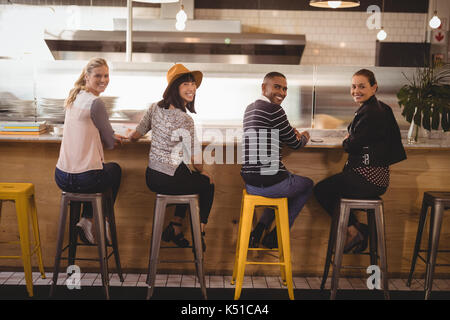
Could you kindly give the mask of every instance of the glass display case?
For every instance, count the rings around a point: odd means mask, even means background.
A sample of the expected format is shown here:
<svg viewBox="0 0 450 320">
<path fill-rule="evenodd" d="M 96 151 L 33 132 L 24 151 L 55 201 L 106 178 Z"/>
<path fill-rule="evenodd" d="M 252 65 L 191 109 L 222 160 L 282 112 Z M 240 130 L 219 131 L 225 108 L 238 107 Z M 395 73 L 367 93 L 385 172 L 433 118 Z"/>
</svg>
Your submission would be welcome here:
<svg viewBox="0 0 450 320">
<path fill-rule="evenodd" d="M 193 115 L 196 124 L 204 126 L 237 127 L 242 126 L 242 119 L 246 107 L 261 95 L 261 86 L 264 75 L 272 71 L 277 71 L 286 75 L 288 84 L 288 95 L 282 104 L 292 125 L 303 128 L 345 128 L 357 108 L 350 95 L 351 75 L 361 67 L 261 65 L 200 64 L 191 63 L 185 65 L 191 70 L 201 70 L 204 74 L 203 82 L 197 92 L 195 105 L 197 113 Z M 0 121 L 46 121 L 51 124 L 64 123 L 64 101 L 87 61 L 60 61 L 0 60 Z M 110 84 L 101 96 L 113 122 L 137 122 L 151 103 L 160 100 L 167 84 L 166 72 L 173 65 L 169 63 L 140 63 L 110 62 Z M 410 74 L 415 70 L 408 68 L 369 67 L 375 72 L 379 85 L 377 97 L 392 107 L 402 129 L 408 126 L 402 116 L 396 100 L 396 93 L 407 81 L 404 75 Z"/>
</svg>

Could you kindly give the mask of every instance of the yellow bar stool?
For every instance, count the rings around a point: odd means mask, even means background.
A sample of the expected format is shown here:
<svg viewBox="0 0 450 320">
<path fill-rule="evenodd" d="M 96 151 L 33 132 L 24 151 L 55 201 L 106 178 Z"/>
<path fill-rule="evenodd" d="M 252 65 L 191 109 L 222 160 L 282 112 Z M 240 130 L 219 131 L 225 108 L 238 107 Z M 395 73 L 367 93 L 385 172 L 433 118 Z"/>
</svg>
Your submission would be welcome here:
<svg viewBox="0 0 450 320">
<path fill-rule="evenodd" d="M 11 201 L 15 202 L 16 211 L 18 222 L 19 233 L 22 256 L 0 256 L 1 259 L 22 259 L 23 263 L 27 290 L 30 297 L 33 297 L 33 285 L 31 263 L 31 256 L 35 253 L 37 254 L 39 270 L 43 279 L 45 279 L 44 267 L 43 265 L 41 249 L 37 214 L 36 209 L 34 191 L 34 185 L 30 183 L 0 183 L 0 217 L 1 213 L 2 201 Z M 33 232 L 34 242 L 34 246 L 32 250 L 30 250 L 29 228 L 30 216 Z M 2 242 L 4 243 L 17 244 L 17 242 Z"/>
<path fill-rule="evenodd" d="M 287 198 L 270 198 L 248 194 L 244 188 L 242 200 L 240 219 L 236 251 L 236 255 L 234 268 L 231 283 L 232 285 L 236 284 L 234 300 L 238 300 L 240 298 L 246 265 L 250 264 L 263 265 L 280 265 L 281 276 L 284 285 L 287 286 L 290 300 L 294 299 L 292 275 L 291 257 L 290 252 L 290 241 L 288 211 L 288 203 Z M 275 211 L 277 233 L 278 245 L 278 249 L 252 248 L 248 248 L 252 225 L 254 210 L 257 206 L 274 207 Z M 247 261 L 247 255 L 248 251 L 279 251 L 279 262 L 263 262 Z"/>
</svg>

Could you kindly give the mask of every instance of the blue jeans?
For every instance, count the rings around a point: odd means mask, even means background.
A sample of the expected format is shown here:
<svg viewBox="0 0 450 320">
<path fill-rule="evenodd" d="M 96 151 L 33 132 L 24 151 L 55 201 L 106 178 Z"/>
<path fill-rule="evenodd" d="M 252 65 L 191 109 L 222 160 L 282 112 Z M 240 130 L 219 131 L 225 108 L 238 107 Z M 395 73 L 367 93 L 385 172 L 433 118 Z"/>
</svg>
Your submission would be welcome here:
<svg viewBox="0 0 450 320">
<path fill-rule="evenodd" d="M 289 173 L 288 178 L 274 185 L 267 187 L 258 187 L 246 184 L 246 189 L 249 194 L 262 196 L 272 198 L 288 197 L 289 226 L 292 227 L 293 223 L 313 191 L 313 181 L 309 178 L 296 175 Z M 274 210 L 270 208 L 266 208 L 263 213 L 259 221 L 267 227 L 271 225 L 275 217 L 274 214 Z"/>
<path fill-rule="evenodd" d="M 121 182 L 121 167 L 116 163 L 103 163 L 103 170 L 92 170 L 76 174 L 67 173 L 57 168 L 55 170 L 55 181 L 59 188 L 65 192 L 78 193 L 98 193 L 103 192 L 111 188 L 112 190 L 113 201 L 115 202 Z M 88 218 L 92 218 L 93 214 L 92 204 L 89 202 L 83 202 L 83 210 L 82 217 Z"/>
</svg>

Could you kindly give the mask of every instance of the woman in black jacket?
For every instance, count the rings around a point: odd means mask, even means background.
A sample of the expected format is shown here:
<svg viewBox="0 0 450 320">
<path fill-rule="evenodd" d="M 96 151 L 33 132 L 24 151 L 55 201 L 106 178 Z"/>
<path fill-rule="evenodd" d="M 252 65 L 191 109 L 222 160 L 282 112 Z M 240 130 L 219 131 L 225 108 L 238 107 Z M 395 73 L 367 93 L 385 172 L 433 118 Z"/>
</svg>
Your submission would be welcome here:
<svg viewBox="0 0 450 320">
<path fill-rule="evenodd" d="M 406 159 L 406 155 L 401 141 L 400 130 L 390 107 L 377 99 L 375 95 L 378 88 L 374 73 L 369 70 L 363 69 L 355 73 L 352 78 L 351 94 L 353 98 L 360 106 L 356 112 L 353 120 L 348 127 L 348 133 L 343 142 L 344 149 L 349 155 L 346 163 L 342 172 L 320 181 L 314 188 L 314 193 L 317 200 L 330 216 L 339 214 L 339 203 L 341 198 L 370 198 L 379 196 L 385 193 L 389 184 L 390 174 L 389 165 Z M 368 225 L 358 222 L 354 214 L 350 213 L 346 242 L 344 249 L 345 254 L 351 251 L 356 253 L 364 251 L 367 247 L 368 241 Z"/>
</svg>

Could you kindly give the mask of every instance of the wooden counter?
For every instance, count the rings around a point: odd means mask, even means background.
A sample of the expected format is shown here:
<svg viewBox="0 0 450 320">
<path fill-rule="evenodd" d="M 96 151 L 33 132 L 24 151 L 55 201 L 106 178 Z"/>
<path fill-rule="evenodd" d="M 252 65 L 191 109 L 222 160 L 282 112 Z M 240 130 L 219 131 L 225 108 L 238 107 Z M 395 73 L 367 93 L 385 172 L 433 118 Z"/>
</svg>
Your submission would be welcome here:
<svg viewBox="0 0 450 320">
<path fill-rule="evenodd" d="M 395 277 L 406 276 L 409 271 L 423 192 L 429 190 L 450 190 L 450 148 L 440 145 L 427 148 L 426 144 L 421 147 L 407 147 L 408 159 L 391 167 L 391 186 L 384 196 L 388 263 L 389 272 Z M 146 272 L 149 254 L 154 198 L 154 194 L 147 189 L 144 177 L 148 159 L 149 143 L 144 142 L 136 144 L 126 144 L 117 150 L 105 151 L 106 160 L 118 162 L 123 170 L 122 182 L 116 205 L 116 218 L 122 267 L 127 272 Z M 60 192 L 54 181 L 54 170 L 60 148 L 59 139 L 36 140 L 0 139 L 0 182 L 30 182 L 35 184 L 45 271 L 52 272 L 59 210 Z M 216 186 L 216 195 L 206 232 L 206 244 L 205 269 L 208 274 L 231 275 L 235 256 L 235 248 L 243 183 L 239 173 L 240 165 L 215 165 L 206 166 L 213 175 Z M 294 275 L 321 276 L 325 260 L 330 222 L 329 217 L 312 197 L 300 214 L 291 230 L 292 261 Z M 328 176 L 340 172 L 347 157 L 339 146 L 330 144 L 309 147 L 287 154 L 283 162 L 292 173 L 310 177 L 315 183 Z M 12 202 L 4 202 L 0 224 L 0 241 L 18 240 L 17 223 Z M 193 263 L 181 264 L 161 264 L 157 272 L 180 273 L 195 273 Z M 188 249 L 161 250 L 161 259 L 190 259 L 193 253 Z M 246 270 L 250 274 L 278 275 L 280 268 L 268 266 L 248 266 Z M 443 249 L 450 241 L 450 217 L 444 220 L 440 243 Z M 368 256 L 346 256 L 343 263 L 369 265 Z M 20 269 L 20 260 L 0 260 L 0 270 Z M 82 272 L 98 270 L 97 263 L 79 261 Z M 0 244 L 0 251 L 6 255 L 21 252 L 18 246 L 16 250 Z M 78 253 L 96 257 L 97 251 L 92 248 L 82 248 Z M 442 276 L 450 276 L 450 268 L 436 268 L 436 273 Z M 416 269 L 419 275 L 424 273 L 424 264 L 419 261 Z M 365 275 L 365 271 L 344 271 L 348 274 Z M 110 268 L 115 269 L 114 259 L 110 259 Z M 444 259 L 446 254 L 440 254 L 438 260 Z M 171 211 L 165 216 L 171 218 Z M 427 235 L 424 231 L 424 244 Z"/>
</svg>

